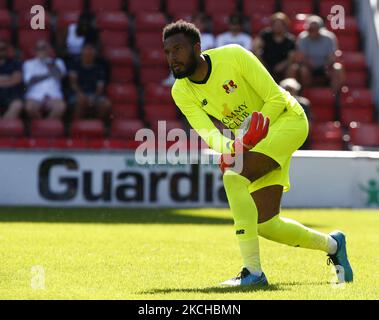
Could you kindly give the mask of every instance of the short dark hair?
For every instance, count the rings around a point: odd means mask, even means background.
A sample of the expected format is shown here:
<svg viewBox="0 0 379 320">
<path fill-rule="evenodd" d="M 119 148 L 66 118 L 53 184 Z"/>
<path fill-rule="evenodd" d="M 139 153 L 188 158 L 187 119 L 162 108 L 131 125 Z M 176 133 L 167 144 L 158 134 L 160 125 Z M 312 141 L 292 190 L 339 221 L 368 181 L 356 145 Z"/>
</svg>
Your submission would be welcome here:
<svg viewBox="0 0 379 320">
<path fill-rule="evenodd" d="M 192 44 L 200 43 L 201 42 L 200 37 L 200 32 L 198 28 L 192 23 L 183 20 L 179 20 L 177 21 L 169 24 L 164 27 L 163 32 L 163 41 L 164 41 L 171 36 L 182 33 L 183 34 L 188 38 L 191 40 Z"/>
</svg>

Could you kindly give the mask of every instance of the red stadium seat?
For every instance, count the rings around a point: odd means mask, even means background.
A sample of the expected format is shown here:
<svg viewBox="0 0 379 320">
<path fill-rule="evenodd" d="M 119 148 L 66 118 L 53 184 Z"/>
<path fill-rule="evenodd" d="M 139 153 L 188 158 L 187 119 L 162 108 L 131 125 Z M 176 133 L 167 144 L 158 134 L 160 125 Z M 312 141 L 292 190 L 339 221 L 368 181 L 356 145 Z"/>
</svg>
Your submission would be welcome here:
<svg viewBox="0 0 379 320">
<path fill-rule="evenodd" d="M 172 0 L 167 0 L 166 3 L 167 13 L 173 16 L 179 13 L 186 13 L 184 14 L 193 13 L 191 14 L 198 12 L 199 2 L 198 0 L 188 0 L 184 1 Z"/>
<path fill-rule="evenodd" d="M 343 133 L 340 122 L 327 121 L 329 122 L 312 123 L 310 133 L 310 137 L 312 142 L 325 143 L 343 143 Z"/>
<path fill-rule="evenodd" d="M 20 49 L 24 52 L 27 57 L 29 57 L 33 56 L 34 49 L 35 45 L 39 40 L 43 39 L 49 42 L 50 42 L 50 32 L 47 30 L 19 30 L 18 37 L 18 42 Z"/>
<path fill-rule="evenodd" d="M 114 138 L 133 140 L 135 139 L 135 135 L 138 130 L 146 128 L 145 127 L 145 126 L 141 120 L 137 119 L 130 119 L 126 120 L 122 119 L 116 119 L 112 121 L 111 128 L 111 137 Z"/>
<path fill-rule="evenodd" d="M 6 138 L 0 137 L 0 148 L 15 148 L 16 146 L 16 142 L 19 140 L 16 138 Z"/>
<path fill-rule="evenodd" d="M 101 42 L 104 47 L 110 46 L 117 47 L 128 46 L 128 33 L 125 31 L 113 31 L 105 30 L 100 33 L 100 38 Z"/>
<path fill-rule="evenodd" d="M 66 11 L 60 13 L 57 19 L 57 29 L 60 30 L 67 27 L 69 25 L 78 21 L 80 15 L 80 11 Z"/>
<path fill-rule="evenodd" d="M 215 34 L 219 34 L 224 32 L 228 30 L 229 28 L 229 14 L 217 14 L 219 15 L 214 15 L 212 19 L 213 33 Z"/>
<path fill-rule="evenodd" d="M 338 46 L 340 50 L 345 51 L 359 51 L 359 38 L 357 35 L 349 36 L 351 35 L 347 35 L 343 34 L 345 35 L 340 35 L 336 38 L 338 38 Z"/>
<path fill-rule="evenodd" d="M 173 100 L 171 94 L 171 87 L 164 86 L 152 84 L 150 84 L 145 87 L 144 92 L 144 102 L 149 104 L 153 103 L 157 103 L 172 104 Z"/>
<path fill-rule="evenodd" d="M 129 21 L 128 18 L 124 12 L 119 11 L 117 12 L 98 12 L 96 16 L 96 23 L 97 27 L 101 30 L 118 30 L 123 31 L 127 30 L 129 25 Z"/>
<path fill-rule="evenodd" d="M 303 93 L 304 96 L 310 100 L 312 107 L 316 107 L 333 108 L 335 104 L 335 96 L 330 88 L 325 88 L 321 87 L 323 88 L 315 88 L 305 89 Z"/>
<path fill-rule="evenodd" d="M 57 146 L 61 148 L 74 149 L 88 149 L 89 145 L 88 141 L 89 140 L 80 138 L 76 138 L 74 139 L 57 139 L 56 142 Z"/>
<path fill-rule="evenodd" d="M 90 5 L 90 10 L 96 12 L 109 11 L 113 11 L 113 12 L 117 11 L 121 11 L 123 8 L 122 9 L 123 4 L 123 0 L 105 0 L 107 1 L 101 0 L 91 0 L 89 1 Z"/>
<path fill-rule="evenodd" d="M 116 67 L 119 66 L 132 66 L 133 64 L 133 53 L 131 49 L 127 47 L 105 47 L 104 50 L 104 55 L 107 60 L 113 65 Z"/>
<path fill-rule="evenodd" d="M 146 68 L 142 67 L 140 70 L 140 81 L 142 85 L 147 85 L 145 84 L 152 83 L 161 84 L 163 80 L 164 80 L 168 77 L 169 72 L 168 68 L 164 67 Z"/>
<path fill-rule="evenodd" d="M 136 86 L 132 84 L 120 84 L 110 83 L 112 84 L 108 85 L 107 92 L 110 99 L 114 104 L 136 104 L 137 102 L 138 97 L 137 93 Z"/>
<path fill-rule="evenodd" d="M 135 44 L 137 49 L 140 50 L 149 50 L 162 48 L 163 50 L 162 40 L 162 36 L 161 32 L 141 32 L 135 34 L 135 39 L 136 43 Z"/>
<path fill-rule="evenodd" d="M 51 141 L 52 139 L 44 137 L 40 138 L 29 138 L 27 141 L 27 146 L 28 148 L 39 149 L 49 149 L 51 145 Z"/>
<path fill-rule="evenodd" d="M 105 149 L 129 149 L 131 145 L 130 145 L 129 141 L 126 141 L 122 139 L 104 139 L 102 143 L 102 148 Z"/>
<path fill-rule="evenodd" d="M 282 11 L 288 15 L 290 17 L 295 17 L 296 14 L 300 13 L 311 14 L 313 11 L 313 5 L 312 0 L 283 0 L 282 3 Z"/>
<path fill-rule="evenodd" d="M 8 10 L 1 9 L 0 12 L 0 28 L 9 29 L 11 28 L 11 16 Z"/>
<path fill-rule="evenodd" d="M 150 12 L 146 13 L 140 13 L 136 15 L 135 22 L 135 26 L 136 32 L 153 32 L 157 30 L 162 30 L 167 23 L 167 22 L 166 18 L 164 14 L 160 12 Z"/>
<path fill-rule="evenodd" d="M 166 65 L 167 67 L 167 61 L 166 56 L 164 52 L 161 48 L 158 49 L 144 50 L 140 52 L 140 65 L 141 65 L 145 67 L 153 67 L 158 65 L 163 66 L 161 65 Z"/>
<path fill-rule="evenodd" d="M 305 14 L 297 14 L 293 20 L 292 19 L 291 29 L 292 33 L 297 36 L 298 35 L 305 30 L 306 20 L 309 15 Z"/>
<path fill-rule="evenodd" d="M 379 125 L 376 123 L 360 123 L 352 122 L 349 127 L 350 143 L 354 145 L 368 146 L 375 147 L 379 147 Z"/>
<path fill-rule="evenodd" d="M 366 65 L 365 58 L 364 54 L 360 52 L 343 52 L 341 58 L 340 56 L 339 60 L 345 67 L 348 71 L 361 71 L 366 69 Z"/>
<path fill-rule="evenodd" d="M 160 104 L 146 104 L 144 107 L 145 116 L 144 119 L 150 123 L 157 120 L 176 120 L 178 116 L 177 107 L 173 104 L 168 104 L 164 105 Z"/>
<path fill-rule="evenodd" d="M 100 120 L 76 120 L 72 123 L 71 130 L 71 137 L 76 138 L 101 138 L 105 135 L 104 134 L 105 131 L 103 122 Z"/>
<path fill-rule="evenodd" d="M 41 5 L 45 7 L 46 7 L 46 1 L 44 0 L 14 0 L 13 3 L 13 10 L 17 12 L 24 11 L 28 11 L 30 12 L 31 7 L 35 5 Z"/>
<path fill-rule="evenodd" d="M 355 107 L 359 108 L 362 107 L 366 107 L 368 106 L 373 109 L 374 107 L 373 97 L 372 92 L 368 89 L 347 89 L 349 90 L 343 92 L 341 96 L 341 106 L 342 108 L 347 107 Z"/>
<path fill-rule="evenodd" d="M 367 72 L 363 71 L 349 71 L 349 69 L 347 69 L 346 74 L 346 78 L 345 85 L 351 88 L 363 88 L 367 87 L 368 80 L 368 76 Z"/>
<path fill-rule="evenodd" d="M 266 15 L 267 16 L 272 14 L 275 12 L 276 2 L 275 0 L 259 0 L 249 1 L 245 0 L 244 2 L 243 0 L 243 12 L 245 16 L 250 16 L 254 14 Z"/>
<path fill-rule="evenodd" d="M 8 43 L 12 42 L 11 41 L 12 36 L 12 32 L 11 29 L 0 29 L 0 39 L 1 39 L 7 42 Z"/>
<path fill-rule="evenodd" d="M 184 125 L 182 121 L 178 120 L 166 120 L 164 125 L 166 126 L 166 132 L 168 132 L 173 129 L 180 129 L 184 130 Z M 157 134 L 159 125 L 163 125 L 161 124 L 159 124 L 157 120 L 152 120 L 154 121 L 150 122 L 151 128 Z M 167 144 L 169 145 L 170 143 L 168 140 Z"/>
<path fill-rule="evenodd" d="M 187 21 L 191 21 L 193 16 L 193 13 L 191 12 L 177 12 L 172 15 L 172 20 L 175 21 L 182 19 L 183 20 Z"/>
<path fill-rule="evenodd" d="M 133 82 L 135 77 L 134 71 L 133 67 L 129 66 L 120 66 L 114 65 L 112 66 L 111 75 L 111 82 L 116 83 L 126 83 Z"/>
<path fill-rule="evenodd" d="M 66 13 L 64 12 L 76 11 L 81 12 L 83 9 L 83 0 L 53 0 L 51 4 L 51 6 L 52 10 L 60 15 Z"/>
<path fill-rule="evenodd" d="M 135 104 L 113 104 L 112 107 L 112 115 L 113 119 L 126 119 L 124 118 L 131 119 L 137 119 L 138 117 L 138 106 Z"/>
<path fill-rule="evenodd" d="M 159 0 L 142 0 L 144 1 L 138 0 L 129 0 L 128 3 L 128 12 L 135 15 L 135 14 L 143 12 L 159 12 L 160 10 L 160 5 L 161 1 Z"/>
<path fill-rule="evenodd" d="M 333 107 L 315 106 L 311 106 L 310 115 L 311 113 L 311 119 L 314 121 L 320 122 L 333 121 L 335 117 L 335 108 Z"/>
<path fill-rule="evenodd" d="M 374 121 L 374 111 L 372 107 L 362 107 L 355 106 L 357 107 L 345 107 L 341 108 L 341 122 L 345 127 L 349 126 L 351 122 L 359 122 L 370 123 Z"/>
<path fill-rule="evenodd" d="M 9 120 L 11 119 L 0 119 L 0 137 L 12 137 L 10 138 L 20 137 L 24 136 L 24 127 L 23 122 L 19 119 Z"/>
<path fill-rule="evenodd" d="M 324 17 L 325 19 L 330 13 L 331 15 L 331 8 L 336 5 L 342 5 L 345 12 L 344 12 L 346 16 L 352 15 L 351 0 L 321 0 L 323 1 L 318 1 L 319 5 L 320 16 Z"/>
<path fill-rule="evenodd" d="M 229 15 L 236 11 L 237 5 L 237 1 L 235 0 L 209 0 L 205 1 L 205 13 L 211 16 L 217 16 L 215 15 L 222 14 Z"/>
<path fill-rule="evenodd" d="M 311 149 L 314 150 L 329 150 L 340 151 L 344 150 L 344 142 L 342 141 L 338 141 L 340 142 L 311 142 Z"/>
<path fill-rule="evenodd" d="M 250 25 L 252 32 L 253 35 L 256 35 L 265 28 L 270 26 L 271 24 L 271 20 L 269 16 L 263 16 L 260 14 L 253 14 L 250 19 Z"/>
<path fill-rule="evenodd" d="M 31 121 L 31 137 L 37 137 L 56 138 L 63 137 L 64 135 L 64 126 L 62 122 L 63 121 L 52 119 L 40 119 L 36 120 Z"/>
</svg>

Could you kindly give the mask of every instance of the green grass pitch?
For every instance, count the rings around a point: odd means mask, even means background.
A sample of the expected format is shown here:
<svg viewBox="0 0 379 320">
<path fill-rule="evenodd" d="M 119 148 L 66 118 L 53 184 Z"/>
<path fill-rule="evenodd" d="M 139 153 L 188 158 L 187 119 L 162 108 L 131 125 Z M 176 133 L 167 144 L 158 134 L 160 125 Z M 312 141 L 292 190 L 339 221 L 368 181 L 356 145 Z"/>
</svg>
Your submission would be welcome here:
<svg viewBox="0 0 379 320">
<path fill-rule="evenodd" d="M 230 211 L 222 209 L 141 210 L 127 209 L 107 209 L 0 208 L 0 299 L 197 299 L 379 299 L 379 276 L 377 271 L 379 263 L 379 212 L 374 210 L 284 210 L 283 216 L 290 217 L 318 230 L 329 232 L 335 229 L 346 231 L 350 258 L 355 274 L 355 283 L 343 286 L 335 286 L 332 282 L 333 275 L 331 267 L 326 265 L 326 255 L 321 252 L 289 247 L 261 239 L 262 265 L 270 283 L 269 287 L 263 290 L 224 288 L 217 287 L 218 283 L 237 274 L 241 265 L 237 241 L 234 235 Z"/>
</svg>

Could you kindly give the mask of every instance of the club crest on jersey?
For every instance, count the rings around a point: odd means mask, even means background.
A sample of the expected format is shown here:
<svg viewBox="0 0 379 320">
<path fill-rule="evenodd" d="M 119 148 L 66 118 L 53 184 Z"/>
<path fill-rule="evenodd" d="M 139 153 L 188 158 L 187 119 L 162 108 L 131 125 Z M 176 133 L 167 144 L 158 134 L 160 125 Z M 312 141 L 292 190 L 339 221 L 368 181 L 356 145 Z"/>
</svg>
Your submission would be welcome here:
<svg viewBox="0 0 379 320">
<path fill-rule="evenodd" d="M 229 80 L 225 81 L 222 87 L 223 87 L 227 94 L 233 93 L 235 90 L 236 88 L 237 90 L 237 85 L 235 84 L 233 80 Z"/>
</svg>

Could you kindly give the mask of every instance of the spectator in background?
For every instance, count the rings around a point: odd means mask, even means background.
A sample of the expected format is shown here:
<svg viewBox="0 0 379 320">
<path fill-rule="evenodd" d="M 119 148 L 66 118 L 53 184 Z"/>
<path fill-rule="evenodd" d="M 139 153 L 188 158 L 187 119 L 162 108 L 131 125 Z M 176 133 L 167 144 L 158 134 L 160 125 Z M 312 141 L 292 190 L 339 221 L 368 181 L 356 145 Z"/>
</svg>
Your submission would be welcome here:
<svg viewBox="0 0 379 320">
<path fill-rule="evenodd" d="M 294 63 L 290 68 L 287 76 L 298 78 L 303 86 L 330 85 L 335 92 L 339 91 L 344 81 L 344 71 L 342 65 L 336 62 L 336 53 L 338 46 L 336 36 L 325 28 L 321 17 L 316 16 L 312 16 L 307 19 L 306 30 L 301 33 L 298 38 L 298 51 L 294 56 Z"/>
<path fill-rule="evenodd" d="M 287 70 L 291 64 L 291 55 L 295 50 L 296 46 L 295 37 L 288 32 L 290 24 L 290 20 L 284 13 L 278 12 L 271 16 L 271 26 L 263 30 L 254 40 L 254 52 L 264 64 L 268 70 L 274 77 L 277 81 L 285 77 Z"/>
<path fill-rule="evenodd" d="M 197 26 L 201 33 L 201 50 L 204 51 L 215 47 L 216 45 L 216 40 L 214 35 L 206 30 L 206 28 L 208 21 L 207 17 L 204 13 L 201 13 L 194 15 L 191 20 Z"/>
<path fill-rule="evenodd" d="M 85 43 L 92 43 L 96 45 L 98 44 L 98 34 L 97 30 L 93 25 L 93 16 L 88 13 L 82 13 L 79 18 L 77 23 L 71 23 L 67 28 L 63 34 L 61 41 L 61 48 L 62 54 L 67 60 L 71 61 L 80 56 L 82 49 Z"/>
<path fill-rule="evenodd" d="M 208 22 L 207 20 L 207 16 L 203 13 L 199 13 L 199 14 L 194 15 L 191 20 L 197 26 L 201 33 L 201 50 L 204 51 L 215 47 L 216 43 L 216 40 L 213 34 L 206 31 L 206 26 Z M 169 75 L 165 80 L 164 80 L 162 84 L 166 86 L 171 86 L 175 83 L 175 79 L 173 76 L 171 71 Z"/>
<path fill-rule="evenodd" d="M 106 120 L 109 116 L 111 104 L 109 100 L 105 95 L 105 72 L 103 66 L 96 62 L 97 51 L 94 45 L 90 43 L 84 45 L 81 55 L 80 61 L 73 66 L 69 73 L 70 86 L 75 95 L 72 98 L 74 105 L 74 118 L 82 118 L 89 115 Z"/>
<path fill-rule="evenodd" d="M 54 118 L 58 119 L 62 117 L 65 111 L 66 107 L 64 100 L 61 84 L 61 80 L 66 75 L 66 70 L 64 62 L 58 58 L 53 58 L 52 53 L 52 49 L 48 42 L 44 40 L 39 40 L 36 45 L 36 57 L 25 61 L 23 65 L 23 77 L 26 88 L 26 92 L 25 96 L 26 100 L 26 111 L 30 118 L 42 118 L 44 113 L 47 113 L 49 118 Z"/>
<path fill-rule="evenodd" d="M 13 59 L 9 58 L 8 53 L 8 44 L 4 41 L 0 40 L 0 116 L 5 119 L 15 119 L 19 117 L 23 106 L 22 99 L 22 85 L 21 87 L 22 81 L 21 63 Z"/>
<path fill-rule="evenodd" d="M 250 35 L 244 32 L 243 31 L 243 19 L 241 15 L 234 14 L 230 16 L 229 21 L 229 31 L 222 33 L 216 37 L 216 47 L 218 47 L 230 44 L 238 44 L 250 51 L 253 49 L 253 41 Z"/>
<path fill-rule="evenodd" d="M 299 95 L 299 94 L 301 90 L 301 86 L 299 82 L 296 79 L 292 78 L 289 78 L 285 79 L 280 82 L 280 86 L 289 92 L 293 96 L 294 96 L 299 103 L 303 108 L 305 112 L 308 119 L 311 120 L 310 105 L 310 101 L 306 98 Z M 300 149 L 309 149 L 309 139 L 307 138 L 303 145 Z"/>
<path fill-rule="evenodd" d="M 308 119 L 310 119 L 310 101 L 306 98 L 299 95 L 299 94 L 301 90 L 301 86 L 299 82 L 296 79 L 292 78 L 286 78 L 280 82 L 280 86 L 289 92 L 290 92 L 290 94 L 296 98 L 299 103 L 303 108 L 306 114 Z"/>
</svg>

